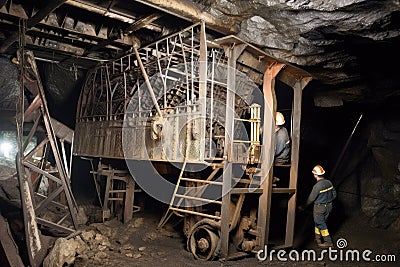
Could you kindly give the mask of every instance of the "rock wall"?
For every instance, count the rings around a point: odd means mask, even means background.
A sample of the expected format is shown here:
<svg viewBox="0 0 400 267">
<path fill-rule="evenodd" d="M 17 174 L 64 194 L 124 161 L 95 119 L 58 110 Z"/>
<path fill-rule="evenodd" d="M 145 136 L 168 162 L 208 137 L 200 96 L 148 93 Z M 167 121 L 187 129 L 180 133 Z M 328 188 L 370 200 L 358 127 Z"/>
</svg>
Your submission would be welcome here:
<svg viewBox="0 0 400 267">
<path fill-rule="evenodd" d="M 354 142 L 363 143 L 366 154 L 362 157 L 359 149 L 352 150 L 347 153 L 346 162 L 341 165 L 354 166 L 352 170 L 341 172 L 343 178 L 341 183 L 338 185 L 339 195 L 339 199 L 345 208 L 345 213 L 350 214 L 355 208 L 360 207 L 364 214 L 369 217 L 371 226 L 381 228 L 386 228 L 391 227 L 395 232 L 400 233 L 400 118 L 395 114 L 394 110 L 385 110 L 378 113 L 372 113 L 368 114 L 364 126 L 361 130 L 362 132 L 359 137 L 354 139 Z"/>
<path fill-rule="evenodd" d="M 17 66 L 12 63 L 7 57 L 0 55 L 0 97 L 0 110 L 6 110 L 15 111 L 16 103 L 18 99 L 20 87 L 19 78 L 19 74 Z"/>
</svg>

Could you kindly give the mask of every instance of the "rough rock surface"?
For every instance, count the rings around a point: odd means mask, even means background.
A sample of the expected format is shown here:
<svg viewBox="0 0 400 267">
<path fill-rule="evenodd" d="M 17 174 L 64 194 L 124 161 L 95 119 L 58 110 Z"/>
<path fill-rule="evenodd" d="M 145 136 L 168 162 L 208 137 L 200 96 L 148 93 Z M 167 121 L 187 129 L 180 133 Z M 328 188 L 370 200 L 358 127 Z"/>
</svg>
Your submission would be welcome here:
<svg viewBox="0 0 400 267">
<path fill-rule="evenodd" d="M 367 150 L 366 157 L 360 157 L 361 151 L 356 149 L 349 152 L 348 160 L 345 165 L 353 167 L 352 171 L 349 176 L 345 178 L 339 189 L 339 196 L 340 200 L 344 202 L 348 212 L 351 213 L 350 207 L 361 207 L 362 212 L 370 219 L 370 225 L 374 227 L 383 228 L 393 227 L 391 228 L 398 231 L 400 218 L 400 171 L 399 167 L 400 161 L 400 121 L 396 116 L 386 113 L 382 113 L 376 118 L 366 122 L 365 131 L 361 134 L 366 136 L 365 145 Z M 361 138 L 357 138 L 359 143 Z"/>
<path fill-rule="evenodd" d="M 383 99 L 394 92 L 398 88 L 399 82 L 392 68 L 387 66 L 384 62 L 399 61 L 399 54 L 396 47 L 400 44 L 400 2 L 396 0 L 368 1 L 364 0 L 319 1 L 297 0 L 254 0 L 250 1 L 244 0 L 197 0 L 196 2 L 213 15 L 218 16 L 226 15 L 234 17 L 240 26 L 239 37 L 262 48 L 271 55 L 297 65 L 309 71 L 314 77 L 317 90 L 335 90 L 343 99 L 362 101 L 366 93 L 379 91 L 380 95 Z M 373 79 L 373 84 L 367 83 Z"/>
<path fill-rule="evenodd" d="M 0 56 L 0 67 L 1 65 L 0 72 L 0 106 L 1 110 L 10 110 L 14 111 L 16 107 L 16 102 L 18 98 L 20 88 L 18 76 L 18 71 L 17 67 L 13 64 L 11 62 L 7 57 Z"/>
</svg>

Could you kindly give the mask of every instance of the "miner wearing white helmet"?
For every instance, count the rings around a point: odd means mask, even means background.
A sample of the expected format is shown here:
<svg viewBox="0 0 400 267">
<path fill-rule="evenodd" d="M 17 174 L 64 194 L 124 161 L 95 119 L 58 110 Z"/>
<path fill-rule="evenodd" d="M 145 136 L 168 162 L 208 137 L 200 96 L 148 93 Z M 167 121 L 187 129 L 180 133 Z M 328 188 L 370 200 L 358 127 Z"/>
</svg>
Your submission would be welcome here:
<svg viewBox="0 0 400 267">
<path fill-rule="evenodd" d="M 277 164 L 284 164 L 289 162 L 290 154 L 290 141 L 289 136 L 287 130 L 283 125 L 285 123 L 285 119 L 282 113 L 278 112 L 276 112 L 275 125 L 275 152 L 274 156 L 276 165 Z"/>
<path fill-rule="evenodd" d="M 306 207 L 312 203 L 314 203 L 313 214 L 315 225 L 315 236 L 318 247 L 329 247 L 333 246 L 332 240 L 328 231 L 327 224 L 327 220 L 329 215 L 332 210 L 332 202 L 336 197 L 337 193 L 331 181 L 324 178 L 325 171 L 321 165 L 317 165 L 313 168 L 312 172 L 317 182 L 314 186 L 308 198 L 305 206 L 300 208 L 300 210 L 304 210 Z"/>
</svg>

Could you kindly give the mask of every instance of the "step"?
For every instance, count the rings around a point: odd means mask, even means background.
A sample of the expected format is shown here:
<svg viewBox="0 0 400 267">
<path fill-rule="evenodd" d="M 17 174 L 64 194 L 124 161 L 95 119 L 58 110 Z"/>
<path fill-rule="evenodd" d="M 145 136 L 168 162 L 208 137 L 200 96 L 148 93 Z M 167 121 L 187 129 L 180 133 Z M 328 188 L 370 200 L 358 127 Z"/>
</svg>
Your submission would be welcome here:
<svg viewBox="0 0 400 267">
<path fill-rule="evenodd" d="M 220 201 L 209 199 L 196 197 L 184 195 L 178 194 L 176 194 L 175 197 L 177 198 L 181 198 L 193 200 L 209 203 L 215 204 L 219 204 L 222 205 L 222 201 Z"/>
<path fill-rule="evenodd" d="M 188 178 L 182 177 L 181 180 L 184 181 L 196 182 L 201 183 L 210 184 L 221 185 L 224 183 L 222 182 L 213 181 L 207 180 L 198 179 Z"/>
<path fill-rule="evenodd" d="M 233 194 L 241 194 L 252 193 L 256 193 L 260 194 L 263 193 L 263 189 L 261 188 L 251 189 L 253 188 L 234 188 L 230 191 L 232 195 Z"/>
<path fill-rule="evenodd" d="M 235 183 L 239 183 L 250 184 L 251 182 L 251 180 L 250 179 L 236 178 L 232 178 L 232 179 Z"/>
<path fill-rule="evenodd" d="M 289 193 L 291 194 L 296 192 L 296 189 L 294 188 L 273 188 L 272 191 L 272 193 Z"/>
<path fill-rule="evenodd" d="M 109 194 L 114 193 L 126 193 L 126 189 L 122 190 L 123 189 L 119 190 L 109 190 Z"/>
</svg>

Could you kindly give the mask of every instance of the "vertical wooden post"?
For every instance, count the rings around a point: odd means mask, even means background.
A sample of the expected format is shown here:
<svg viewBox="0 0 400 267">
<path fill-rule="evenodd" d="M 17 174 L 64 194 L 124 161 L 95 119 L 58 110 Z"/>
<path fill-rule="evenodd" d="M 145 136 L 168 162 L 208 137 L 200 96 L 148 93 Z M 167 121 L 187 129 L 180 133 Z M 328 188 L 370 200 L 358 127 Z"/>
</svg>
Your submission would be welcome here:
<svg viewBox="0 0 400 267">
<path fill-rule="evenodd" d="M 221 244 L 221 258 L 226 258 L 229 253 L 229 236 L 230 202 L 230 196 L 232 173 L 232 162 L 234 131 L 235 101 L 236 73 L 236 61 L 247 45 L 241 44 L 242 45 L 228 46 L 224 46 L 225 52 L 228 58 L 227 88 L 226 106 L 225 127 L 224 159 L 223 183 L 222 190 L 223 197 L 222 197 L 221 220 L 221 234 L 220 238 Z"/>
<path fill-rule="evenodd" d="M 124 223 L 128 223 L 132 218 L 133 211 L 134 195 L 135 186 L 135 182 L 132 176 L 128 175 L 125 177 L 126 181 L 126 190 L 125 194 L 124 213 Z"/>
<path fill-rule="evenodd" d="M 199 118 L 196 119 L 200 121 L 200 148 L 199 146 L 200 155 L 199 160 L 203 162 L 205 155 L 205 143 L 206 121 L 206 106 L 207 100 L 206 102 L 207 94 L 207 44 L 205 28 L 205 23 L 203 22 L 201 23 L 200 40 L 200 54 L 199 61 L 200 59 L 199 66 L 199 96 L 200 110 L 201 114 Z"/>
<path fill-rule="evenodd" d="M 293 247 L 294 233 L 295 220 L 296 208 L 297 188 L 298 172 L 299 156 L 300 140 L 301 110 L 302 100 L 302 92 L 303 88 L 308 84 L 309 79 L 303 79 L 296 82 L 293 87 L 294 93 L 293 102 L 293 106 L 292 115 L 293 121 L 291 154 L 291 162 L 290 175 L 289 188 L 295 189 L 294 194 L 290 198 L 288 202 L 288 206 L 286 228 L 285 243 L 285 247 Z"/>
<path fill-rule="evenodd" d="M 263 129 L 263 135 L 261 151 L 261 177 L 262 179 L 260 187 L 264 190 L 259 199 L 257 224 L 259 235 L 257 242 L 261 249 L 267 244 L 269 235 L 269 229 L 270 213 L 272 189 L 272 180 L 273 174 L 272 172 L 274 156 L 274 140 L 273 136 L 275 123 L 274 116 L 276 110 L 275 87 L 275 78 L 277 75 L 285 65 L 280 63 L 274 63 L 266 69 L 264 74 L 263 89 L 264 100 Z"/>
</svg>

